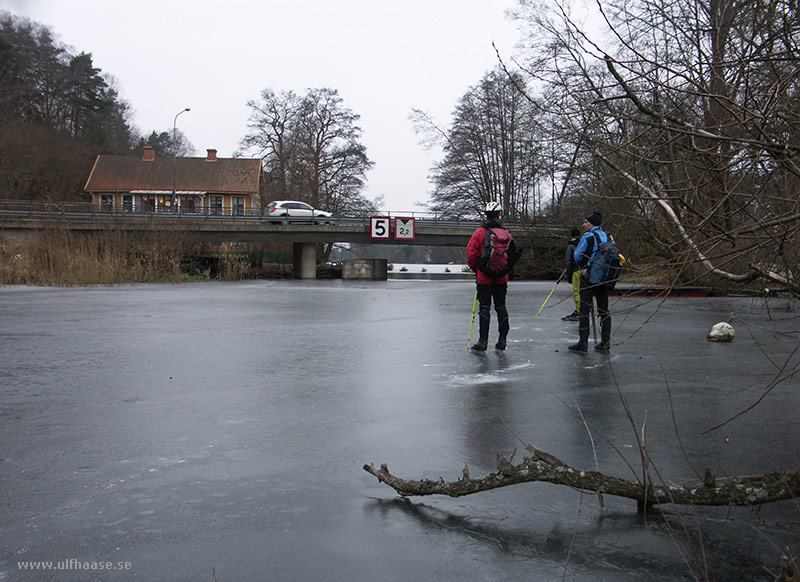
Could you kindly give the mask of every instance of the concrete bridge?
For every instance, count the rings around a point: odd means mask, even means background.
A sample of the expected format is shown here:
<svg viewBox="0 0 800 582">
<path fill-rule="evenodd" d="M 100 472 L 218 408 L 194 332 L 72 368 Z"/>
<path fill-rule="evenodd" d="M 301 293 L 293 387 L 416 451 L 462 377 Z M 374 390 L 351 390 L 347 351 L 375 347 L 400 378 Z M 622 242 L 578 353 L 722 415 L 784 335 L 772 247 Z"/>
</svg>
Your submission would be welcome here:
<svg viewBox="0 0 800 582">
<path fill-rule="evenodd" d="M 0 201 L 0 232 L 15 238 L 28 237 L 39 232 L 56 230 L 81 233 L 114 232 L 169 235 L 164 243 L 177 241 L 214 243 L 237 242 L 262 242 L 289 243 L 293 245 L 294 271 L 299 279 L 316 278 L 317 243 L 342 243 L 465 247 L 471 235 L 482 222 L 474 220 L 455 220 L 439 218 L 429 213 L 409 212 L 398 213 L 383 212 L 374 217 L 326 217 L 322 223 L 313 223 L 307 218 L 288 218 L 276 223 L 260 215 L 236 214 L 190 214 L 110 212 L 90 204 L 58 203 L 31 201 Z M 518 245 L 528 248 L 547 249 L 564 248 L 566 230 L 564 226 L 507 224 Z M 404 232 L 399 233 L 398 224 L 403 225 Z"/>
</svg>

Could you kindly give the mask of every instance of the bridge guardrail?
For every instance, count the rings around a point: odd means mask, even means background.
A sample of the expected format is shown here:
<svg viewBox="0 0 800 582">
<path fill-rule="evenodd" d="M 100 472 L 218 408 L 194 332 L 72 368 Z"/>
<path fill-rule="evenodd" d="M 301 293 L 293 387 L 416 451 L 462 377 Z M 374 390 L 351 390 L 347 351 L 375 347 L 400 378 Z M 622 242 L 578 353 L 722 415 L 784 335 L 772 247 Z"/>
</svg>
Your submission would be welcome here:
<svg viewBox="0 0 800 582">
<path fill-rule="evenodd" d="M 356 225 L 368 223 L 371 214 L 364 216 L 337 216 L 321 218 L 305 217 L 282 217 L 278 219 L 264 215 L 262 210 L 244 210 L 228 207 L 195 211 L 187 210 L 155 212 L 129 209 L 120 210 L 91 203 L 0 199 L 0 214 L 5 215 L 37 217 L 94 218 L 100 219 L 113 218 L 123 219 L 128 218 L 160 220 L 164 219 L 181 220 L 238 221 L 251 221 L 269 223 L 307 223 L 313 221 L 335 224 Z M 478 223 L 474 220 L 446 218 L 434 213 L 415 211 L 377 211 L 374 216 L 387 216 L 391 218 L 414 218 L 420 221 L 442 224 L 453 224 Z"/>
<path fill-rule="evenodd" d="M 0 216 L 9 216 L 35 218 L 60 218 L 72 220 L 123 220 L 127 219 L 146 220 L 216 221 L 267 224 L 276 222 L 275 217 L 265 216 L 262 210 L 248 211 L 227 207 L 197 211 L 189 211 L 185 210 L 160 212 L 108 208 L 98 204 L 77 202 L 0 199 Z M 477 228 L 483 221 L 475 218 L 446 217 L 435 213 L 423 211 L 377 211 L 376 213 L 364 216 L 335 216 L 316 219 L 316 221 L 335 226 L 363 226 L 367 229 L 371 215 L 393 218 L 414 218 L 420 226 L 428 224 L 438 227 L 462 228 L 468 225 Z M 503 222 L 508 227 L 514 229 L 523 229 L 534 228 L 539 231 L 551 231 L 555 237 L 564 235 L 565 227 L 561 225 Z M 281 217 L 279 224 L 308 224 L 314 220 L 310 217 Z"/>
</svg>

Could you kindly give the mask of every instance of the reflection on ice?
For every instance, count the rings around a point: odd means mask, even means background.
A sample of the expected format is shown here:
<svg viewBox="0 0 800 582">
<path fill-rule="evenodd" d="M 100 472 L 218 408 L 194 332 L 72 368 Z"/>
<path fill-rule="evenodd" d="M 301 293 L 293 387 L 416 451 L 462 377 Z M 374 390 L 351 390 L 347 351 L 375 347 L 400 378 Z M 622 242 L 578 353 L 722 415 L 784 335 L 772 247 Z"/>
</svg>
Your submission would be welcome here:
<svg viewBox="0 0 800 582">
<path fill-rule="evenodd" d="M 466 375 L 460 375 L 450 376 L 446 378 L 447 385 L 455 387 L 462 386 L 471 386 L 485 384 L 497 384 L 502 383 L 508 380 L 508 378 L 503 376 L 499 373 L 484 373 L 486 374 Z"/>
<path fill-rule="evenodd" d="M 490 371 L 478 371 L 467 374 L 448 374 L 444 375 L 444 380 L 447 385 L 452 386 L 466 386 L 499 383 L 503 383 L 511 381 L 518 381 L 515 374 L 529 369 L 535 367 L 531 361 L 518 364 L 504 365 Z M 484 358 L 488 356 L 478 354 L 473 357 L 480 358 Z M 492 367 L 487 363 L 486 368 Z"/>
</svg>

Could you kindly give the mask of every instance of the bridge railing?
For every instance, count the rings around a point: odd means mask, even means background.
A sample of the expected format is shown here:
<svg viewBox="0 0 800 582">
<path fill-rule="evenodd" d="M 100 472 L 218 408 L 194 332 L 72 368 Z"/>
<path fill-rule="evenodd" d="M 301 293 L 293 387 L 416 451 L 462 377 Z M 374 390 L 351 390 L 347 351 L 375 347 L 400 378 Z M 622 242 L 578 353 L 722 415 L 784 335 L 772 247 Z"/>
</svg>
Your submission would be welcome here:
<svg viewBox="0 0 800 582">
<path fill-rule="evenodd" d="M 248 210 L 237 207 L 204 208 L 195 210 L 184 208 L 164 210 L 148 210 L 140 208 L 116 208 L 112 206 L 84 202 L 0 199 L 0 216 L 13 217 L 20 219 L 60 219 L 72 221 L 113 219 L 118 220 L 132 219 L 141 220 L 165 220 L 247 222 L 287 224 L 316 222 L 334 226 L 368 226 L 370 216 L 396 218 L 414 218 L 420 226 L 426 224 L 438 227 L 478 227 L 482 221 L 473 217 L 452 217 L 426 211 L 379 211 L 367 214 L 346 216 L 318 217 L 270 217 L 265 214 L 265 209 Z M 524 222 L 504 222 L 507 227 L 517 230 L 533 229 L 541 233 L 550 231 L 552 236 L 565 236 L 567 231 L 563 225 L 552 225 L 534 221 Z"/>
<path fill-rule="evenodd" d="M 64 202 L 33 200 L 20 200 L 0 199 L 0 213 L 18 215 L 35 215 L 39 214 L 58 215 L 63 215 L 71 213 L 93 213 L 98 211 L 97 205 L 89 203 Z"/>
<path fill-rule="evenodd" d="M 0 199 L 0 215 L 10 215 L 19 217 L 108 218 L 136 218 L 201 220 L 251 221 L 283 223 L 308 222 L 312 220 L 332 224 L 363 224 L 369 220 L 370 216 L 378 216 L 394 218 L 413 218 L 420 221 L 452 224 L 475 223 L 473 219 L 446 217 L 439 214 L 425 211 L 382 211 L 361 215 L 322 217 L 271 217 L 266 214 L 264 209 L 245 209 L 238 207 L 224 207 L 193 209 L 182 208 L 168 209 L 121 208 L 107 205 L 84 202 Z"/>
</svg>

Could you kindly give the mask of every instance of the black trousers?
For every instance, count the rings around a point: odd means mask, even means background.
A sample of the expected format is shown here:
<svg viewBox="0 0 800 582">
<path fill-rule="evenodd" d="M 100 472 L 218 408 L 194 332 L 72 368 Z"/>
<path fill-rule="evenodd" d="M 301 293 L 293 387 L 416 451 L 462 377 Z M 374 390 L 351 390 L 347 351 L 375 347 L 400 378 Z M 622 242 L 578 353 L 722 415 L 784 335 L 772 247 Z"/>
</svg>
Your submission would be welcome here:
<svg viewBox="0 0 800 582">
<path fill-rule="evenodd" d="M 509 329 L 508 313 L 506 306 L 507 283 L 501 284 L 477 284 L 477 294 L 479 306 L 479 339 L 488 341 L 491 315 L 491 306 L 494 302 L 494 308 L 497 314 L 499 330 L 499 336 L 503 337 L 507 336 Z"/>
<path fill-rule="evenodd" d="M 587 344 L 589 335 L 590 328 L 589 315 L 594 299 L 597 305 L 597 310 L 600 317 L 601 331 L 601 342 L 604 344 L 609 344 L 611 331 L 611 318 L 608 309 L 608 289 L 604 284 L 592 285 L 583 277 L 581 277 L 581 284 L 579 293 L 580 297 L 579 340 L 581 344 Z"/>
</svg>

